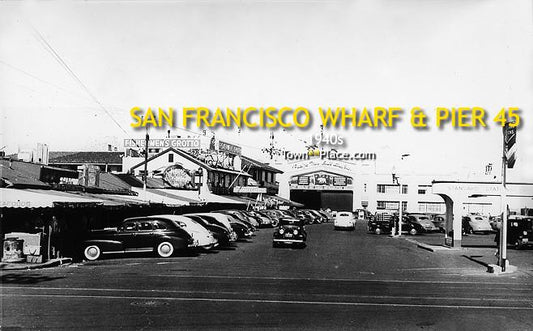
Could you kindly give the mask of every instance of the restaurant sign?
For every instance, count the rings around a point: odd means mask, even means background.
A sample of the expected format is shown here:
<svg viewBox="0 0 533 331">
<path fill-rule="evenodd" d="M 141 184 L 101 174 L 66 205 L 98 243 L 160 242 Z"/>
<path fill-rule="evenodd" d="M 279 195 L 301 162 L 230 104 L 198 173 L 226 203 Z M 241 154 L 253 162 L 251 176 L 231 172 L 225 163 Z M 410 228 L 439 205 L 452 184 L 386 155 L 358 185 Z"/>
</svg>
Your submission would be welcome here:
<svg viewBox="0 0 533 331">
<path fill-rule="evenodd" d="M 219 141 L 218 147 L 218 151 L 220 152 L 227 153 L 233 155 L 241 155 L 242 149 L 240 146 L 234 145 L 223 141 Z"/>
<path fill-rule="evenodd" d="M 193 182 L 193 172 L 189 170 L 185 169 L 179 164 L 175 164 L 166 168 L 163 173 L 163 180 L 173 187 L 181 189 L 195 189 L 195 186 Z"/>
<path fill-rule="evenodd" d="M 289 185 L 291 189 L 300 189 L 323 190 L 346 190 L 353 189 L 353 178 L 351 177 L 324 171 L 319 171 L 317 172 L 303 174 L 292 176 L 290 180 Z"/>
</svg>

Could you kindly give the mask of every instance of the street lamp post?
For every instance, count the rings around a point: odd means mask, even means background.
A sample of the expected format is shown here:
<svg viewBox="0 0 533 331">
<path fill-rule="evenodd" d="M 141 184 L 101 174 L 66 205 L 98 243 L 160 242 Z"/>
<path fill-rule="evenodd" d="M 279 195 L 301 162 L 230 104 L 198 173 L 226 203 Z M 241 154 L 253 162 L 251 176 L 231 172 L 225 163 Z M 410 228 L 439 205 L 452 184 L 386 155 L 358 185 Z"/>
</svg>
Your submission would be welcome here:
<svg viewBox="0 0 533 331">
<path fill-rule="evenodd" d="M 200 168 L 194 172 L 194 183 L 196 186 L 198 190 L 198 196 L 200 200 L 201 198 L 201 191 L 203 175 L 203 170 L 204 169 Z"/>
<path fill-rule="evenodd" d="M 393 167 L 392 179 L 393 183 L 394 184 L 398 186 L 399 190 L 399 209 L 397 226 L 395 222 L 393 225 L 392 233 L 393 237 L 399 237 L 401 236 L 403 216 L 403 211 L 402 186 L 399 180 L 400 179 L 395 172 L 395 167 Z M 403 161 L 406 157 L 410 156 L 410 154 L 402 154 L 401 157 L 401 161 Z"/>
</svg>

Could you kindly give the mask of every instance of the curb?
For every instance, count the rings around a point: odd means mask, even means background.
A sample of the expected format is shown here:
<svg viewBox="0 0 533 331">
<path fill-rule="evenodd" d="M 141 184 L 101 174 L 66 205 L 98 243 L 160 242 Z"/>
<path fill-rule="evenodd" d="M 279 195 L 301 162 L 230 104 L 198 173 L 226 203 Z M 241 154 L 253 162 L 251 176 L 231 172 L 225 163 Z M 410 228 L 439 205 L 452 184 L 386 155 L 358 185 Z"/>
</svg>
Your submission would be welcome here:
<svg viewBox="0 0 533 331">
<path fill-rule="evenodd" d="M 454 251 L 454 249 L 453 248 L 439 245 L 433 245 L 422 243 L 416 240 L 408 238 L 403 238 L 403 239 L 416 245 L 420 248 L 431 252 L 442 251 Z"/>
<path fill-rule="evenodd" d="M 29 264 L 19 265 L 15 263 L 7 263 L 3 265 L 0 265 L 0 270 L 30 270 L 47 268 L 71 264 L 72 262 L 72 258 L 61 258 L 59 259 L 55 259 L 48 261 L 44 263 L 36 264 Z"/>
<path fill-rule="evenodd" d="M 515 272 L 519 269 L 516 266 L 510 265 L 507 266 L 505 271 L 502 271 L 502 269 L 499 265 L 491 264 L 490 264 L 489 263 L 487 272 L 497 275 L 501 275 L 510 274 Z"/>
</svg>

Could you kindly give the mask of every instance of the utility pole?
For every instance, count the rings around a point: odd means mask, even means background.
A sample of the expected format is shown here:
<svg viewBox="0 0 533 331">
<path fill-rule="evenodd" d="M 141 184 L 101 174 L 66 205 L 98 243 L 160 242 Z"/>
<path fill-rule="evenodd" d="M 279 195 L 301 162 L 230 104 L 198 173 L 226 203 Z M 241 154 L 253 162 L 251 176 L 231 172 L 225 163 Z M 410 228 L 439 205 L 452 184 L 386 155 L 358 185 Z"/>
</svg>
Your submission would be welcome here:
<svg viewBox="0 0 533 331">
<path fill-rule="evenodd" d="M 499 256 L 498 263 L 501 268 L 502 272 L 506 271 L 508 265 L 507 254 L 507 231 L 508 215 L 507 200 L 506 177 L 506 171 L 507 167 L 513 168 L 516 157 L 515 159 L 515 151 L 513 148 L 516 143 L 516 126 L 509 126 L 515 123 L 506 122 L 503 128 L 503 140 L 502 163 L 502 172 L 501 176 L 502 180 L 501 185 L 501 198 L 502 218 L 499 241 Z"/>
<path fill-rule="evenodd" d="M 149 138 L 148 127 L 146 127 L 145 146 L 145 161 L 144 165 L 143 184 L 143 190 L 146 191 L 147 187 L 147 182 L 148 172 L 147 168 L 148 158 Z"/>
</svg>

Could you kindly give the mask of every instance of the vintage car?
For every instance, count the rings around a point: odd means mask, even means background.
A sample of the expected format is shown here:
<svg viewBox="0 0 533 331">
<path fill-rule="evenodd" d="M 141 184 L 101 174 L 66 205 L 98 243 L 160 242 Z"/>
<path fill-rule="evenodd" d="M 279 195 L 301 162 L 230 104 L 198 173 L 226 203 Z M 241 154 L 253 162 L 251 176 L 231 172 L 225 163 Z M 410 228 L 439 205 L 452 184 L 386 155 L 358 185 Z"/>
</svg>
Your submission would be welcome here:
<svg viewBox="0 0 533 331">
<path fill-rule="evenodd" d="M 276 227 L 278 225 L 279 221 L 280 218 L 285 216 L 280 210 L 272 209 L 268 209 L 266 210 L 262 210 L 258 212 L 260 214 L 266 217 L 270 218 L 272 227 Z"/>
<path fill-rule="evenodd" d="M 249 227 L 251 228 L 252 232 L 255 232 L 259 224 L 257 221 L 249 217 L 237 210 L 219 210 L 214 212 L 219 213 L 220 213 L 231 216 L 235 219 L 245 224 Z"/>
<path fill-rule="evenodd" d="M 369 233 L 382 234 L 387 234 L 392 232 L 393 224 L 393 214 L 389 213 L 376 213 L 374 217 L 370 218 L 367 224 L 367 228 Z"/>
<path fill-rule="evenodd" d="M 229 221 L 232 229 L 236 234 L 237 236 L 237 240 L 243 240 L 251 238 L 253 235 L 253 227 L 250 225 L 242 221 L 230 214 L 224 214 L 225 218 L 226 216 Z"/>
<path fill-rule="evenodd" d="M 192 214 L 186 214 L 182 216 L 186 216 L 192 219 L 211 232 L 213 236 L 217 241 L 219 245 L 223 246 L 227 246 L 237 239 L 236 235 L 233 231 L 229 231 L 225 226 L 219 224 L 214 217 L 204 214 L 200 215 Z"/>
<path fill-rule="evenodd" d="M 259 225 L 259 227 L 270 227 L 272 226 L 272 222 L 271 218 L 270 218 L 255 211 L 245 211 L 247 212 L 243 212 L 250 217 L 254 218 L 257 221 Z"/>
<path fill-rule="evenodd" d="M 355 230 L 356 224 L 356 220 L 353 214 L 354 213 L 342 211 L 344 212 L 339 212 L 337 213 L 335 218 L 334 219 L 334 229 L 337 230 L 343 229 L 346 230 Z"/>
<path fill-rule="evenodd" d="M 480 215 L 476 214 L 469 214 L 462 218 L 462 223 L 463 233 L 467 234 L 480 233 L 489 233 L 494 231 L 491 225 L 487 216 Z"/>
<path fill-rule="evenodd" d="M 407 215 L 410 222 L 414 223 L 418 223 L 424 230 L 424 232 L 436 232 L 441 230 L 431 221 L 431 220 L 429 216 L 425 214 L 412 213 Z"/>
<path fill-rule="evenodd" d="M 328 220 L 328 218 L 323 215 L 319 212 L 315 210 L 311 209 L 307 209 L 306 211 L 312 215 L 316 217 L 314 218 L 318 221 L 315 221 L 315 223 L 326 223 Z"/>
<path fill-rule="evenodd" d="M 329 222 L 334 220 L 334 218 L 332 214 L 325 210 L 321 210 L 317 211 L 326 219 L 326 222 Z"/>
<path fill-rule="evenodd" d="M 435 214 L 431 215 L 431 220 L 435 226 L 436 227 L 438 228 L 440 232 L 444 233 L 445 232 L 446 224 L 446 215 L 444 214 Z"/>
<path fill-rule="evenodd" d="M 292 245 L 297 246 L 302 248 L 306 246 L 307 233 L 306 233 L 303 221 L 295 218 L 285 217 L 280 219 L 278 227 L 275 230 L 273 234 L 273 246 L 274 248 L 285 245 Z"/>
<path fill-rule="evenodd" d="M 82 247 L 83 256 L 88 260 L 92 261 L 100 258 L 102 254 L 142 252 L 155 252 L 161 257 L 169 257 L 176 251 L 196 246 L 194 240 L 190 234 L 170 219 L 162 217 L 138 217 L 124 220 L 122 224 L 117 228 L 91 231 L 83 242 Z"/>
<path fill-rule="evenodd" d="M 521 249 L 533 245 L 533 216 L 510 215 L 508 219 L 507 226 L 508 230 L 507 235 L 507 240 L 508 244 L 512 244 L 517 249 Z"/>
</svg>

